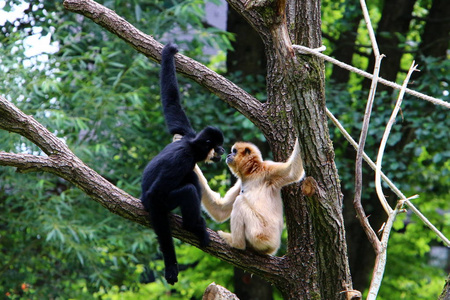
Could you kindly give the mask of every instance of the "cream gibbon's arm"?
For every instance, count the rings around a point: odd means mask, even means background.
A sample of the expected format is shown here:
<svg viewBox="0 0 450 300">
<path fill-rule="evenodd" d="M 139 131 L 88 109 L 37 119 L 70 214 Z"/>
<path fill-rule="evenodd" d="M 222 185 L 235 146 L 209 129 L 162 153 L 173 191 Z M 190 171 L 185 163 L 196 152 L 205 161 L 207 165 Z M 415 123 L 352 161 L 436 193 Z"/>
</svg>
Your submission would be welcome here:
<svg viewBox="0 0 450 300">
<path fill-rule="evenodd" d="M 287 162 L 283 163 L 273 163 L 270 174 L 270 177 L 277 180 L 281 187 L 282 186 L 301 180 L 305 175 L 303 167 L 303 163 L 302 159 L 298 139 L 297 137 L 293 151 Z"/>
<path fill-rule="evenodd" d="M 219 193 L 213 191 L 209 186 L 207 181 L 199 167 L 196 164 L 194 171 L 197 175 L 199 179 L 199 182 L 202 188 L 202 202 L 203 206 L 207 212 L 215 221 L 220 222 L 224 222 L 230 217 L 234 202 L 239 194 L 241 189 L 241 182 L 239 179 L 234 186 L 228 190 L 224 197 L 222 198 Z"/>
<path fill-rule="evenodd" d="M 223 198 L 221 197 L 219 193 L 213 191 L 209 186 L 207 181 L 198 165 L 196 163 L 194 170 L 198 177 L 200 185 L 202 189 L 202 197 L 201 201 L 204 208 L 207 212 L 215 221 L 219 222 L 223 222 L 230 218 L 231 212 L 235 201 L 241 190 L 241 183 L 240 179 L 236 182 L 234 186 L 229 190 L 227 192 Z M 173 137 L 173 142 L 179 141 L 183 136 L 179 134 L 175 134 Z"/>
</svg>

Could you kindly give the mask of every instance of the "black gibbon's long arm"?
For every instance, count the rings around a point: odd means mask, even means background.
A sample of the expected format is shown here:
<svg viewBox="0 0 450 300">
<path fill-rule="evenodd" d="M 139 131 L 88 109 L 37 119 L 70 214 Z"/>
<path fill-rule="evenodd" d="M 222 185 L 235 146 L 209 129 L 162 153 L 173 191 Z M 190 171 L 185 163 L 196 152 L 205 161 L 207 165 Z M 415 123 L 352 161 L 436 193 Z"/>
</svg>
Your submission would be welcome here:
<svg viewBox="0 0 450 300">
<path fill-rule="evenodd" d="M 164 113 L 169 131 L 172 135 L 177 134 L 184 136 L 188 135 L 191 136 L 195 136 L 195 132 L 192 127 L 188 118 L 180 103 L 179 89 L 176 74 L 174 60 L 174 56 L 178 51 L 177 46 L 171 43 L 165 46 L 162 52 L 161 72 L 160 79 L 161 95 Z"/>
</svg>

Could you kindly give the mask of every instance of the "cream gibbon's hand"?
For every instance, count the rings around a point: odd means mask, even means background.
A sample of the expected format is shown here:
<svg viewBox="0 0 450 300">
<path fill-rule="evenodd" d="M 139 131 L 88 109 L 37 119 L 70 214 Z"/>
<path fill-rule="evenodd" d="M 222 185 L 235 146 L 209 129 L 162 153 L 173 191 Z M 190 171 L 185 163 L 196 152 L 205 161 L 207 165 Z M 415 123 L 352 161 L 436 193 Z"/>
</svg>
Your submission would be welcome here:
<svg viewBox="0 0 450 300">
<path fill-rule="evenodd" d="M 173 137 L 172 143 L 173 142 L 175 142 L 181 140 L 183 136 L 180 134 L 175 134 Z"/>
<path fill-rule="evenodd" d="M 280 187 L 296 182 L 300 181 L 305 175 L 303 167 L 303 162 L 301 158 L 301 154 L 298 139 L 296 139 L 295 145 L 292 153 L 287 162 L 283 163 L 277 163 L 273 162 L 270 164 L 266 161 L 268 163 L 267 165 L 273 166 L 272 170 L 269 174 L 271 179 L 277 180 L 277 182 Z"/>
</svg>

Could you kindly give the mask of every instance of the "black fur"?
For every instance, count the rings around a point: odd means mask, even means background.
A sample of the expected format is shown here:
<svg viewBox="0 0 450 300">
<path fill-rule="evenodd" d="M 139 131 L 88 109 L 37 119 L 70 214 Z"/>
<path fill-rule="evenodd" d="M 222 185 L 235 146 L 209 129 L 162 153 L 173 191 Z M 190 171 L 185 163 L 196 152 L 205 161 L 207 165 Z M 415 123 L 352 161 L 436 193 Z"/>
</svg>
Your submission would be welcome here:
<svg viewBox="0 0 450 300">
<path fill-rule="evenodd" d="M 170 285 L 178 281 L 178 270 L 176 256 L 169 224 L 169 212 L 179 206 L 183 217 L 183 227 L 196 235 L 200 241 L 200 246 L 204 247 L 209 244 L 209 235 L 206 230 L 205 222 L 201 214 L 201 188 L 196 175 L 193 170 L 196 163 L 206 159 L 210 151 L 214 149 L 216 154 L 215 161 L 224 153 L 222 132 L 217 128 L 209 126 L 204 129 L 198 134 L 196 134 L 180 104 L 179 94 L 174 62 L 174 56 L 178 51 L 176 45 L 169 44 L 163 48 L 161 68 L 161 95 L 167 126 L 171 134 L 181 134 L 183 138 L 166 146 L 159 154 L 152 159 L 143 172 L 142 185 L 142 201 L 145 208 L 149 213 L 151 223 L 157 236 L 164 259 L 165 267 L 165 278 Z"/>
</svg>

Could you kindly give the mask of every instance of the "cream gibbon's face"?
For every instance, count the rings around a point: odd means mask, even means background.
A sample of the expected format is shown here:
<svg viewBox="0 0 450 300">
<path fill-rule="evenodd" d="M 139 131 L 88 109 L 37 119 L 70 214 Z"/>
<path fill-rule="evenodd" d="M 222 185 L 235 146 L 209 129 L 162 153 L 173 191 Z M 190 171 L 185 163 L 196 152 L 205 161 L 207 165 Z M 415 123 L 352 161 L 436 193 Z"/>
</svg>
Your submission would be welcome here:
<svg viewBox="0 0 450 300">
<path fill-rule="evenodd" d="M 231 153 L 227 155 L 226 162 L 233 173 L 241 179 L 246 176 L 250 175 L 257 171 L 261 165 L 262 161 L 262 157 L 260 152 L 258 148 L 254 145 L 250 143 L 246 142 L 236 142 L 231 149 Z"/>
</svg>

